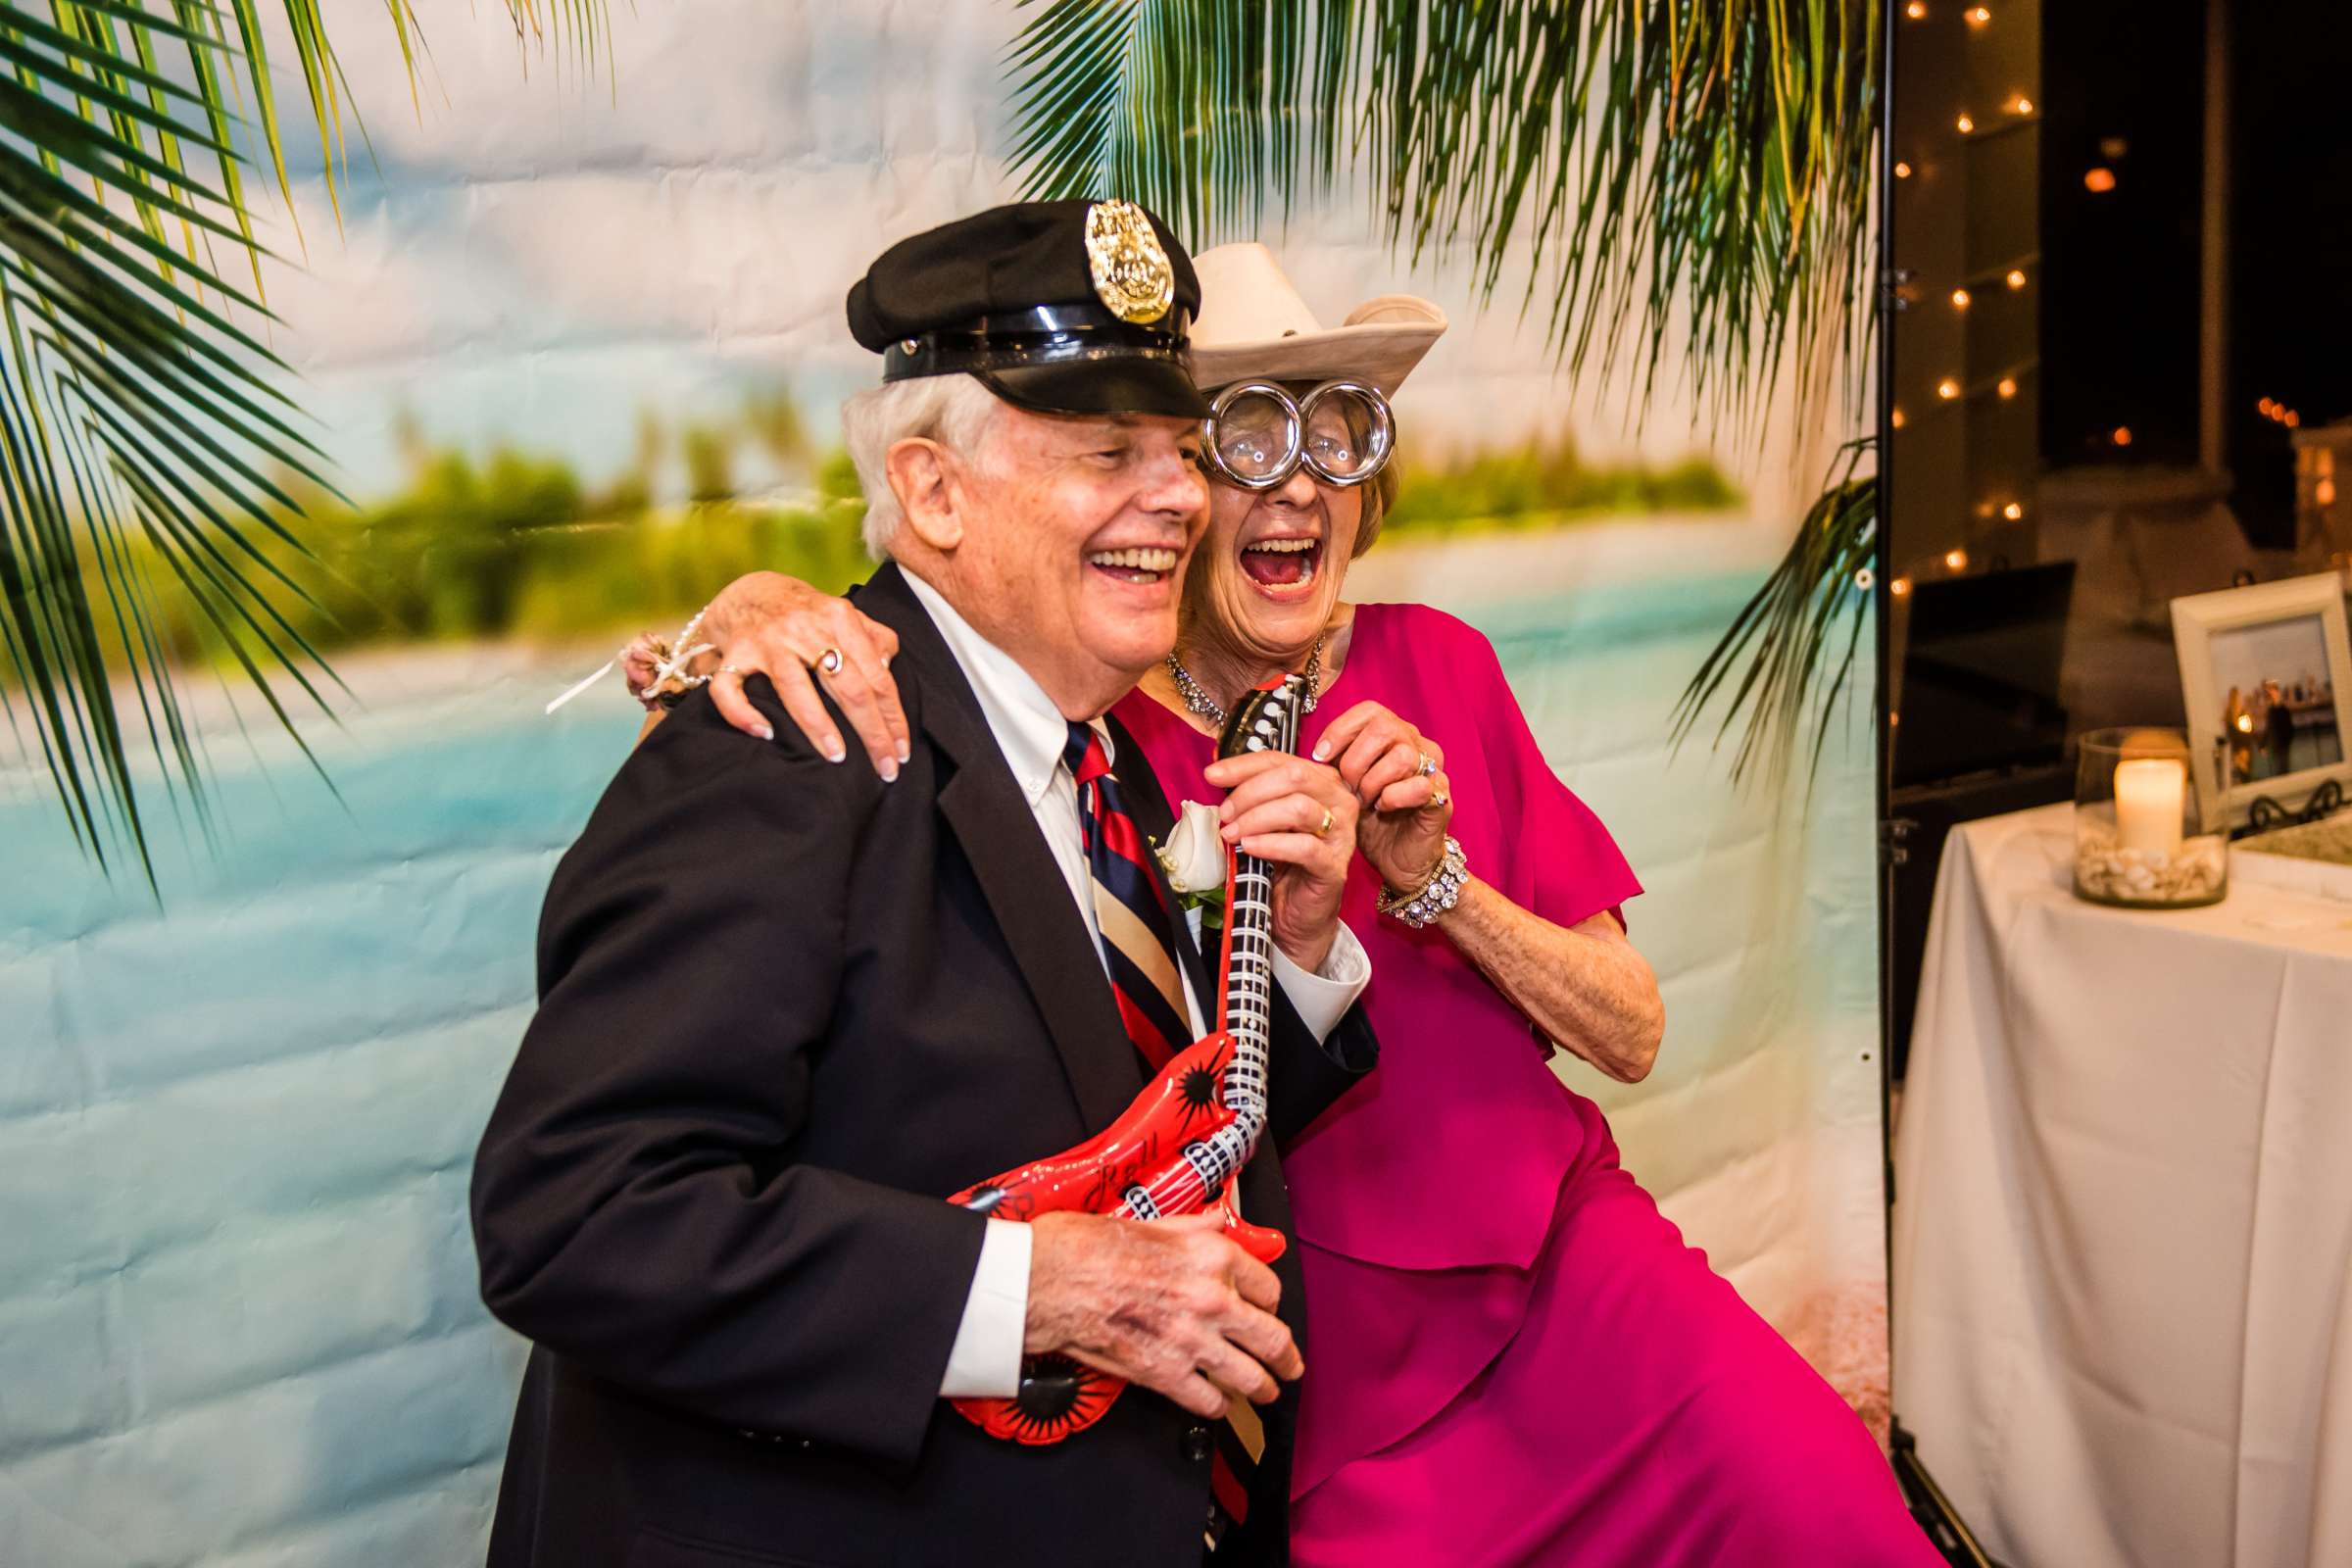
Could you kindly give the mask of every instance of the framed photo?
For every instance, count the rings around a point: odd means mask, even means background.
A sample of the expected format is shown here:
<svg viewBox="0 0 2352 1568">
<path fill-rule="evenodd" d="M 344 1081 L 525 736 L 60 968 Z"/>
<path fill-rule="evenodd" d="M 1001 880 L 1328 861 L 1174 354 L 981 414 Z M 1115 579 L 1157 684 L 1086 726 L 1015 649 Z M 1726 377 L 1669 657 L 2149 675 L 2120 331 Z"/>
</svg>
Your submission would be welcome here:
<svg viewBox="0 0 2352 1568">
<path fill-rule="evenodd" d="M 2346 760 L 2346 737 L 2352 735 L 2352 654 L 2342 578 L 2332 572 L 2174 599 L 2170 606 L 2201 803 L 2209 826 L 2244 824 L 2254 799 L 2267 796 L 2292 810 L 2329 779 L 2352 789 L 2352 764 Z"/>
</svg>

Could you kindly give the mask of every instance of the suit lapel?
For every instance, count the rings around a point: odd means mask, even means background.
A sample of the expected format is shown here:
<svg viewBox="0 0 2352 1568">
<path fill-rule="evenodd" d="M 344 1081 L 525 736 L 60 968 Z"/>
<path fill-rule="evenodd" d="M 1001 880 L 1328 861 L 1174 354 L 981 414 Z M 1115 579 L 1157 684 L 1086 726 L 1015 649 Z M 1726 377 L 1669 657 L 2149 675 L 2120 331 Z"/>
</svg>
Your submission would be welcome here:
<svg viewBox="0 0 2352 1568">
<path fill-rule="evenodd" d="M 1102 965 L 1030 808 L 986 723 L 967 678 L 894 564 L 883 567 L 853 596 L 859 610 L 897 631 L 902 647 L 893 669 L 903 683 L 912 673 L 924 688 L 915 715 L 922 730 L 956 764 L 939 791 L 938 808 L 969 860 L 995 918 L 1047 1027 L 1087 1127 L 1100 1130 L 1126 1109 L 1143 1083 L 1139 1057 L 1121 1023 Z"/>
</svg>

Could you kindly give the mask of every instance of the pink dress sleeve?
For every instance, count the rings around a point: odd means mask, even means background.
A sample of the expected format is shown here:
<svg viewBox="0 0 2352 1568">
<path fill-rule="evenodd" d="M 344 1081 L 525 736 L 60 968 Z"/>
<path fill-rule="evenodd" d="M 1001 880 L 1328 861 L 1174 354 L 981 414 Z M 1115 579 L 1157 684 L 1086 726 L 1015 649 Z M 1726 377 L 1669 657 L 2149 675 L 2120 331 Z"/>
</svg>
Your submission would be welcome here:
<svg viewBox="0 0 2352 1568">
<path fill-rule="evenodd" d="M 1521 906 L 1554 924 L 1569 928 L 1598 912 L 1609 911 L 1623 924 L 1623 904 L 1643 891 L 1626 858 L 1601 821 L 1560 779 L 1544 758 L 1489 641 L 1472 627 L 1453 620 L 1464 686 L 1482 694 L 1477 710 L 1489 730 L 1485 758 L 1509 856 L 1509 869 L 1500 880 L 1484 867 L 1471 867 Z"/>
</svg>

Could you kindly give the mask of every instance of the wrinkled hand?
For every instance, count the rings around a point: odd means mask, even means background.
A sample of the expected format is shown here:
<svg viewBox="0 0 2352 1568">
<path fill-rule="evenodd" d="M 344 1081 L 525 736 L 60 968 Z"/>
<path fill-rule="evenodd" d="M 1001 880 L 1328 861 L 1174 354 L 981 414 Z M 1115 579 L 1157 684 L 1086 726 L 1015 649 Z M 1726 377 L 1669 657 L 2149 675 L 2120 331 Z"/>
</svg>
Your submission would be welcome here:
<svg viewBox="0 0 2352 1568">
<path fill-rule="evenodd" d="M 1156 1392 L 1204 1419 L 1221 1417 L 1234 1396 L 1263 1404 L 1278 1397 L 1277 1378 L 1296 1380 L 1304 1366 L 1290 1331 L 1274 1313 L 1281 1288 L 1274 1272 L 1223 1234 L 1223 1215 L 1213 1212 L 1177 1219 L 1141 1222 L 1086 1213 L 1050 1213 L 1034 1220 L 1024 1350 L 1029 1354 L 1058 1352 Z"/>
<path fill-rule="evenodd" d="M 1319 970 L 1336 937 L 1348 866 L 1354 848 L 1358 814 L 1357 798 L 1333 768 L 1284 753 L 1262 752 L 1217 760 L 1204 771 L 1208 782 L 1230 791 L 1219 811 L 1224 840 L 1274 864 L 1273 932 L 1277 944 L 1294 962 L 1311 973 Z"/>
<path fill-rule="evenodd" d="M 1443 748 L 1381 704 L 1367 700 L 1354 706 L 1328 726 L 1314 748 L 1315 758 L 1331 761 L 1361 804 L 1355 844 L 1389 888 L 1408 892 L 1424 885 L 1442 862 L 1453 807 Z M 1422 773 L 1425 757 L 1435 770 Z"/>
<path fill-rule="evenodd" d="M 858 735 L 877 772 L 888 781 L 910 755 L 908 728 L 889 665 L 899 650 L 897 633 L 860 613 L 848 600 L 826 595 L 799 580 L 773 571 L 757 571 L 734 580 L 706 610 L 696 637 L 718 648 L 717 662 L 736 671 L 714 673 L 710 684 L 718 711 L 738 730 L 771 739 L 766 722 L 743 694 L 743 680 L 755 671 L 768 674 L 788 714 L 820 753 L 838 763 L 847 756 L 843 740 L 816 693 L 821 680 Z M 830 674 L 814 667 L 828 649 L 839 649 L 842 668 Z"/>
</svg>

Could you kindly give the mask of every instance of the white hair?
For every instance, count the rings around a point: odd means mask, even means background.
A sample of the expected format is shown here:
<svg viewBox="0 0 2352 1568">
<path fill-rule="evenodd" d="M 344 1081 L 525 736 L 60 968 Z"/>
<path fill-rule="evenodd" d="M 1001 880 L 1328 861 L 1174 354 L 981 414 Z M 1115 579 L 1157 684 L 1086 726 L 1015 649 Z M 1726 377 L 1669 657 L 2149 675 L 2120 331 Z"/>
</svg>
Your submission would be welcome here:
<svg viewBox="0 0 2352 1568">
<path fill-rule="evenodd" d="M 935 440 L 960 458 L 972 459 L 1002 404 L 983 383 L 969 373 L 951 373 L 892 382 L 855 394 L 841 411 L 845 440 L 867 504 L 861 532 L 868 553 L 877 563 L 886 559 L 905 512 L 889 482 L 886 466 L 889 450 L 899 441 L 915 438 Z"/>
</svg>

